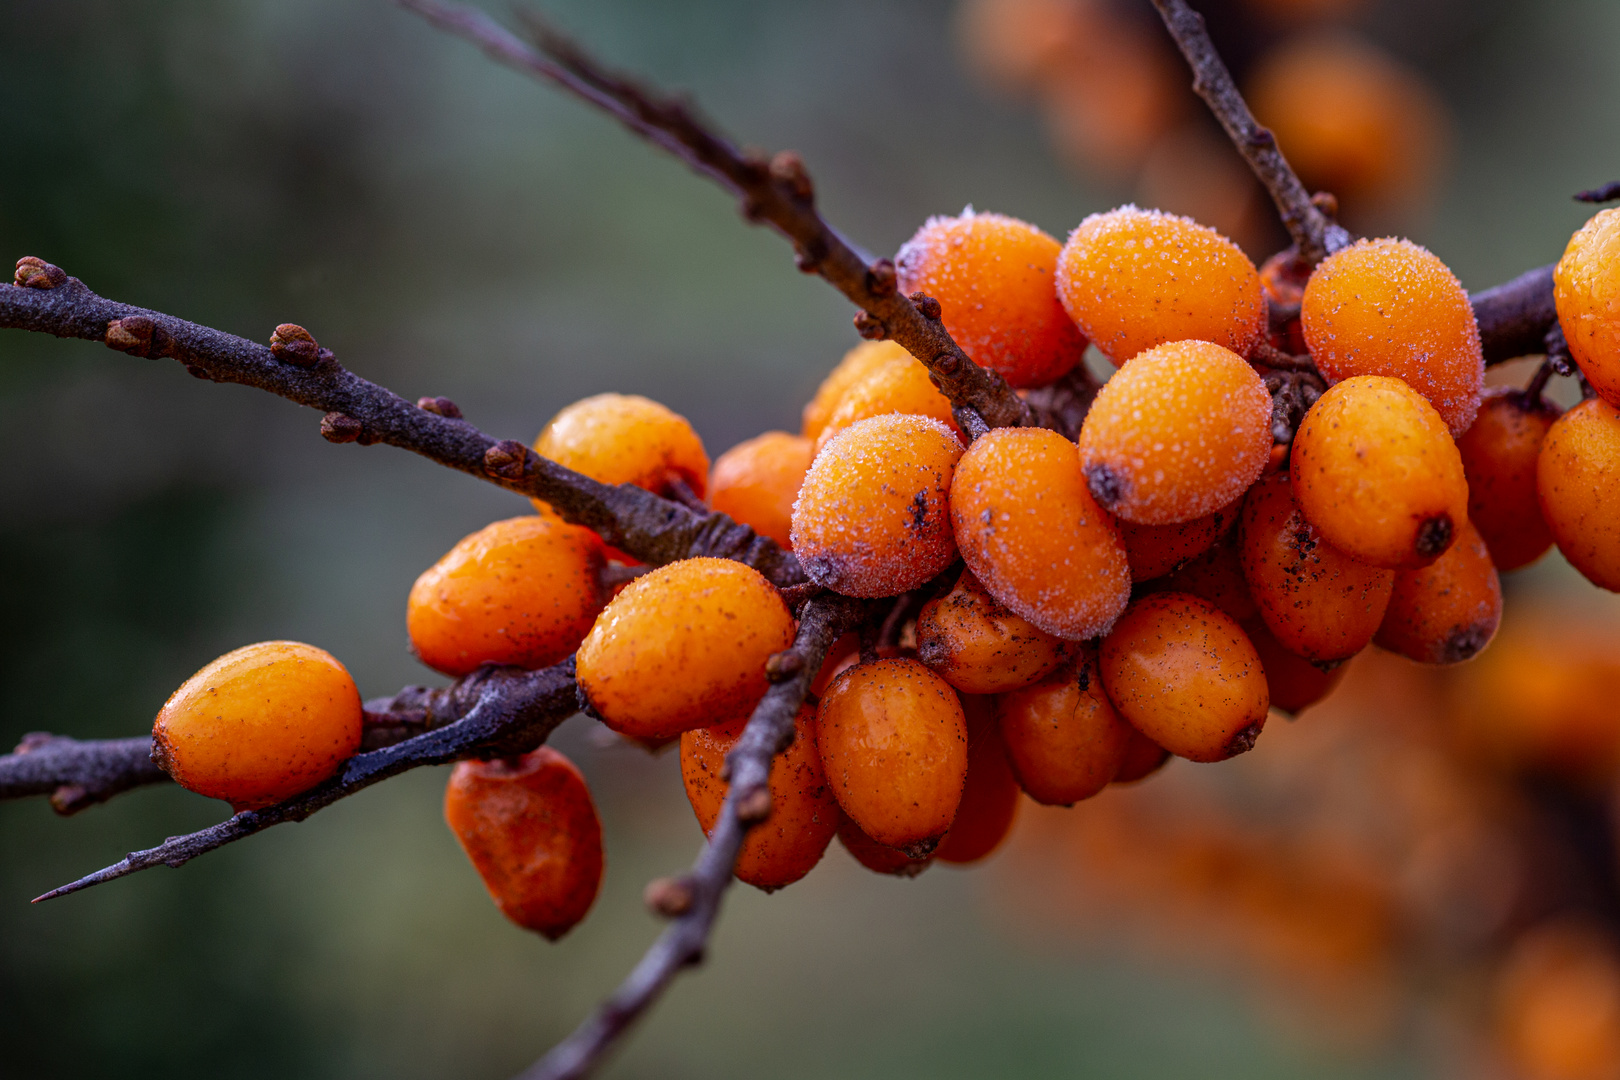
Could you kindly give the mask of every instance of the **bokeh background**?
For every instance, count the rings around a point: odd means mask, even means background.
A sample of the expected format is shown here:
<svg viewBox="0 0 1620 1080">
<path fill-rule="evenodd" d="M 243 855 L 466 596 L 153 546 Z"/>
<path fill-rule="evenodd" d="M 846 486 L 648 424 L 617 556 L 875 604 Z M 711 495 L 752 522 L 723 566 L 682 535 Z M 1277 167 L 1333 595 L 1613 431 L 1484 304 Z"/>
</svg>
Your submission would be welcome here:
<svg viewBox="0 0 1620 1080">
<path fill-rule="evenodd" d="M 500 68 L 382 2 L 0 0 L 0 255 L 47 257 L 104 294 L 263 340 L 280 321 L 303 323 L 349 367 L 406 395 L 447 394 L 487 432 L 527 439 L 563 404 L 604 389 L 647 394 L 689 416 L 714 454 L 766 428 L 795 428 L 799 406 L 854 337 L 845 300 L 799 273 L 778 237 L 743 225 L 724 195 L 577 104 Z M 556 740 L 588 774 L 605 822 L 609 870 L 596 912 L 555 947 L 505 924 L 440 820 L 443 770 L 423 770 L 205 859 L 32 908 L 27 898 L 164 837 L 220 819 L 225 808 L 174 789 L 143 790 L 65 820 L 40 801 L 0 805 L 0 1077 L 504 1077 L 539 1055 L 621 977 L 658 929 L 638 901 L 644 881 L 687 864 L 701 839 L 681 792 L 676 762 L 602 742 L 576 717 Z M 317 437 L 317 415 L 252 390 L 196 382 L 174 364 L 10 332 L 0 334 L 0 548 L 7 611 L 0 621 L 0 744 L 37 729 L 106 737 L 140 732 L 172 689 L 210 658 L 248 641 L 294 637 L 344 659 L 369 697 L 432 678 L 405 651 L 403 600 L 414 577 L 467 532 L 528 508 L 513 497 L 385 447 L 332 446 Z M 1467 1069 L 1466 1039 L 1398 999 L 1367 1024 L 1338 1009 L 1278 1008 L 1287 988 L 1175 937 L 1141 949 L 1027 840 L 977 872 L 940 868 L 909 882 L 866 875 L 836 845 L 810 879 L 776 896 L 735 889 L 706 969 L 683 980 L 606 1072 L 613 1077 L 1404 1077 Z M 611 61 L 690 92 L 739 141 L 804 152 L 831 220 L 873 252 L 891 252 L 929 215 L 972 205 L 1019 215 L 1062 237 L 1084 215 L 1135 197 L 1180 209 L 1225 176 L 1215 159 L 1112 157 L 1058 136 L 1050 99 L 1002 69 L 952 5 L 920 1 L 571 0 L 544 9 Z M 1389 0 L 1336 7 L 1434 95 L 1433 174 L 1413 197 L 1345 211 L 1429 245 L 1474 289 L 1552 260 L 1587 213 L 1569 195 L 1620 175 L 1620 7 L 1609 0 Z M 1226 4 L 1222 31 L 1245 72 L 1290 27 Z M 1254 218 L 1231 227 L 1260 259 L 1276 235 Z M 1242 946 L 1231 923 L 1198 932 Z"/>
</svg>

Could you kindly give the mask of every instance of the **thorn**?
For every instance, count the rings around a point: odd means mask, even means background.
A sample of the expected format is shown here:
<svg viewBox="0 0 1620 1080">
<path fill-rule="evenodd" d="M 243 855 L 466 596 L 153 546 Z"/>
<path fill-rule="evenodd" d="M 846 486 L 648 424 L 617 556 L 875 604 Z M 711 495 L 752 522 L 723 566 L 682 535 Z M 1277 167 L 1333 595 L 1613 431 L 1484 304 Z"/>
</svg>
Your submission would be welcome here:
<svg viewBox="0 0 1620 1080">
<path fill-rule="evenodd" d="M 791 648 L 771 655 L 766 661 L 765 670 L 768 680 L 773 683 L 783 682 L 795 676 L 804 669 L 803 656 Z"/>
<path fill-rule="evenodd" d="M 322 350 L 309 332 L 297 324 L 279 324 L 270 340 L 270 347 L 273 355 L 280 361 L 302 367 L 310 367 L 331 355 L 327 350 Z"/>
<path fill-rule="evenodd" d="M 784 150 L 773 156 L 769 164 L 769 173 L 773 181 L 787 187 L 795 199 L 805 203 L 813 202 L 814 194 L 814 187 L 803 160 L 797 152 L 790 150 Z"/>
<path fill-rule="evenodd" d="M 454 402 L 445 397 L 424 396 L 419 398 L 416 404 L 419 409 L 450 419 L 461 419 L 463 416 L 462 412 Z"/>
<path fill-rule="evenodd" d="M 529 448 L 522 443 L 512 440 L 501 440 L 490 447 L 484 454 L 484 468 L 489 475 L 508 480 L 520 480 L 524 475 L 528 461 Z"/>
<path fill-rule="evenodd" d="M 48 800 L 53 810 L 61 816 L 69 816 L 93 804 L 98 801 L 85 786 L 78 784 L 67 784 L 58 787 L 51 795 Z"/>
<path fill-rule="evenodd" d="M 934 298 L 922 292 L 913 292 L 909 298 L 917 308 L 920 314 L 926 319 L 936 322 L 941 321 L 942 313 L 939 302 Z"/>
<path fill-rule="evenodd" d="M 649 882 L 643 892 L 643 902 L 652 913 L 667 918 L 674 918 L 684 914 L 691 909 L 694 898 L 694 891 L 690 880 L 685 878 L 660 877 Z"/>
<path fill-rule="evenodd" d="M 334 444 L 344 444 L 360 439 L 364 429 L 363 424 L 359 420 L 341 412 L 334 411 L 324 415 L 320 425 L 321 436 Z"/>
<path fill-rule="evenodd" d="M 768 787 L 761 786 L 753 789 L 739 799 L 736 806 L 737 819 L 744 824 L 756 824 L 762 822 L 769 816 L 771 808 L 771 796 Z"/>
<path fill-rule="evenodd" d="M 875 341 L 884 340 L 888 335 L 887 328 L 883 322 L 864 310 L 859 310 L 854 318 L 854 326 L 859 336 L 866 340 Z"/>
<path fill-rule="evenodd" d="M 14 279 L 15 286 L 39 289 L 52 289 L 67 283 L 68 275 L 58 267 L 34 256 L 25 256 L 17 261 Z"/>
</svg>

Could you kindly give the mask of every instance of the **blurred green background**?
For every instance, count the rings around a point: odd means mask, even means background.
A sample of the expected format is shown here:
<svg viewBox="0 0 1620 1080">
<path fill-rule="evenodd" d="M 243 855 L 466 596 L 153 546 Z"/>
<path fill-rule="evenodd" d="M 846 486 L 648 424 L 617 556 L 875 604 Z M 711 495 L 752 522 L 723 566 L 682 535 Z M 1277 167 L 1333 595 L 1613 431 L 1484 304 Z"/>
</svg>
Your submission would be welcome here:
<svg viewBox="0 0 1620 1080">
<path fill-rule="evenodd" d="M 349 367 L 406 395 L 447 394 L 489 433 L 527 439 L 563 404 L 603 389 L 645 393 L 689 416 L 714 454 L 765 428 L 796 426 L 798 407 L 853 338 L 848 303 L 821 282 L 798 275 L 780 238 L 743 225 L 727 197 L 570 100 L 503 70 L 382 2 L 0 2 L 0 255 L 47 257 L 103 293 L 262 340 L 282 320 L 303 323 Z M 557 739 L 589 776 L 605 821 L 609 870 L 596 912 L 559 946 L 505 925 L 439 818 L 443 771 L 421 771 L 224 852 L 35 908 L 27 898 L 169 835 L 219 820 L 225 808 L 172 789 L 142 791 L 66 820 L 38 800 L 0 807 L 0 1077 L 505 1077 L 541 1053 L 621 977 L 658 929 L 638 901 L 644 881 L 687 864 L 700 843 L 672 758 L 600 746 L 578 718 Z M 0 556 L 9 611 L 0 626 L 0 744 L 36 728 L 94 737 L 138 733 L 171 690 L 210 658 L 248 641 L 287 637 L 320 644 L 346 661 L 368 697 L 432 677 L 406 654 L 402 614 L 409 583 L 462 535 L 527 504 L 392 449 L 325 444 L 315 414 L 254 391 L 193 381 L 176 365 L 8 331 L 0 336 Z M 815 875 L 777 897 L 737 889 L 705 970 L 683 980 L 607 1071 L 613 1077 L 760 1075 L 792 1077 L 1371 1077 L 1427 1072 L 1421 1037 L 1355 1054 L 1267 1021 L 1231 980 L 1114 951 L 1042 944 L 985 903 L 993 873 L 939 869 L 909 883 L 866 875 L 835 845 Z M 605 57 L 694 95 L 741 142 L 804 152 L 830 218 L 872 252 L 892 252 L 927 215 L 973 205 L 1020 215 L 1057 234 L 1131 194 L 1074 178 L 1053 159 L 1031 108 L 988 95 L 966 74 L 942 3 L 578 0 L 546 9 Z M 1428 75 L 1456 116 L 1456 152 L 1440 197 L 1408 230 L 1476 289 L 1553 259 L 1586 213 L 1569 194 L 1620 175 L 1620 6 L 1609 0 L 1388 2 L 1366 19 L 1378 38 Z"/>
</svg>

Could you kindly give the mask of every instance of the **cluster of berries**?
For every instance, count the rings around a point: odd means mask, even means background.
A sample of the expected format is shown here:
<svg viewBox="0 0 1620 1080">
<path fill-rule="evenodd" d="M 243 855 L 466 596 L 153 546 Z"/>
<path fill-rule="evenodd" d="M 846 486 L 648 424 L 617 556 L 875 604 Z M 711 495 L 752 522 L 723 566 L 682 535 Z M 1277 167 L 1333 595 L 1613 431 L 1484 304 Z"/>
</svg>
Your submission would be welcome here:
<svg viewBox="0 0 1620 1080">
<path fill-rule="evenodd" d="M 1524 566 L 1556 543 L 1574 566 L 1603 588 L 1620 589 L 1620 505 L 1603 493 L 1620 466 L 1620 209 L 1602 212 L 1575 236 L 1557 272 L 1557 304 L 1571 352 L 1596 395 L 1562 415 L 1536 393 L 1485 389 L 1480 337 L 1467 293 L 1438 258 L 1407 240 L 1358 241 L 1310 269 L 1286 251 L 1259 269 L 1227 238 L 1188 219 L 1127 207 L 1086 218 L 1063 243 L 1012 217 L 972 213 L 930 220 L 895 259 L 901 287 L 936 298 L 944 325 L 969 354 L 1023 391 L 1075 377 L 1089 342 L 1118 367 L 1092 401 L 1075 441 L 1047 428 L 997 428 L 968 439 L 923 365 L 889 342 L 853 349 L 806 406 L 801 433 L 768 432 L 710 461 L 685 419 L 645 398 L 606 394 L 567 407 L 538 436 L 537 452 L 599 481 L 700 500 L 790 547 L 814 584 L 856 598 L 895 598 L 887 634 L 848 634 L 834 646 L 770 775 L 770 817 L 747 834 L 736 876 L 770 890 L 808 874 L 835 835 L 868 868 L 897 875 L 985 857 L 1008 834 L 1022 791 L 1041 803 L 1068 805 L 1151 774 L 1171 755 L 1212 763 L 1252 748 L 1272 708 L 1294 714 L 1330 692 L 1339 665 L 1372 643 L 1426 664 L 1465 661 L 1492 640 L 1502 611 L 1498 571 Z M 685 787 L 701 827 L 713 829 L 727 786 L 723 762 L 768 686 L 768 662 L 794 642 L 795 616 L 778 588 L 747 564 L 709 557 L 604 574 L 635 561 L 538 502 L 538 514 L 495 523 L 462 541 L 414 584 L 406 621 L 415 652 L 428 666 L 457 677 L 491 664 L 540 669 L 574 655 L 579 692 L 590 713 L 623 737 L 656 749 L 677 740 Z M 158 758 L 181 784 L 248 809 L 274 803 L 329 777 L 360 743 L 362 706 L 349 674 L 323 651 L 281 641 L 238 650 L 201 671 L 164 706 L 154 732 Z M 586 914 L 602 875 L 601 827 L 577 769 L 545 747 L 517 760 L 461 763 L 450 780 L 446 816 L 505 913 L 552 937 Z M 1280 387 L 1302 394 L 1303 418 L 1279 436 Z"/>
</svg>

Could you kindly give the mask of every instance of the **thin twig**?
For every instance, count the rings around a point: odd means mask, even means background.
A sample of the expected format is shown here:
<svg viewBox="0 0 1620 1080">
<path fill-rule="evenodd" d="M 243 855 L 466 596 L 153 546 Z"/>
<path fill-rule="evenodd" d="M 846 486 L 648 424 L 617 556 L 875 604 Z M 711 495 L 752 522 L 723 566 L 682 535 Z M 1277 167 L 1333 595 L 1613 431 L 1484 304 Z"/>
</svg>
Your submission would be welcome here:
<svg viewBox="0 0 1620 1080">
<path fill-rule="evenodd" d="M 933 381 L 954 405 L 974 408 L 990 427 L 1034 425 L 1033 414 L 996 372 L 977 366 L 947 332 L 937 314 L 938 305 L 918 302 L 898 292 L 894 264 L 888 259 L 871 260 L 842 237 L 816 210 L 812 181 L 799 155 L 786 150 L 768 161 L 742 152 L 699 120 L 685 102 L 659 95 L 602 67 L 575 44 L 532 15 L 524 15 L 536 44 L 532 47 L 474 7 L 437 0 L 395 0 L 436 27 L 470 42 L 499 63 L 551 82 L 611 116 L 639 136 L 680 159 L 739 198 L 747 220 L 768 223 L 794 243 L 801 271 L 819 274 L 863 310 L 865 333 L 892 338 L 929 368 Z"/>
<path fill-rule="evenodd" d="M 1193 90 L 1206 102 L 1275 203 L 1284 224 L 1301 256 L 1314 265 L 1327 255 L 1350 243 L 1351 235 L 1318 208 L 1276 144 L 1273 134 L 1257 122 L 1209 37 L 1202 17 L 1183 0 L 1153 0 L 1163 21 L 1193 71 Z"/>
<path fill-rule="evenodd" d="M 68 815 L 137 787 L 169 780 L 150 758 L 150 736 L 110 740 L 81 740 L 40 732 L 26 734 L 12 754 L 0 757 L 0 800 L 49 794 L 52 807 L 60 814 Z"/>
<path fill-rule="evenodd" d="M 769 810 L 768 776 L 772 758 L 791 741 L 795 718 L 833 641 L 867 612 L 867 603 L 828 593 L 807 602 L 793 646 L 772 667 L 781 676 L 755 710 L 737 744 L 727 758 L 729 789 L 718 821 L 690 874 L 682 879 L 684 912 L 663 932 L 619 987 L 571 1034 L 524 1074 L 520 1080 L 573 1080 L 588 1075 L 655 1000 L 681 969 L 701 962 L 746 831 L 766 818 Z"/>
<path fill-rule="evenodd" d="M 1603 185 L 1597 188 L 1579 192 L 1574 196 L 1575 200 L 1582 202 L 1596 204 L 1620 200 L 1620 181 L 1615 181 Z"/>
<path fill-rule="evenodd" d="M 1554 297 L 1553 264 L 1530 270 L 1503 284 L 1471 294 L 1470 299 L 1479 328 L 1486 364 L 1492 364 L 1545 351 L 1545 335 L 1558 323 Z"/>
</svg>

